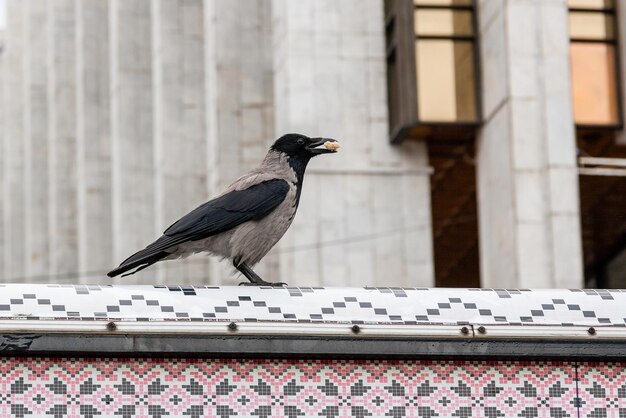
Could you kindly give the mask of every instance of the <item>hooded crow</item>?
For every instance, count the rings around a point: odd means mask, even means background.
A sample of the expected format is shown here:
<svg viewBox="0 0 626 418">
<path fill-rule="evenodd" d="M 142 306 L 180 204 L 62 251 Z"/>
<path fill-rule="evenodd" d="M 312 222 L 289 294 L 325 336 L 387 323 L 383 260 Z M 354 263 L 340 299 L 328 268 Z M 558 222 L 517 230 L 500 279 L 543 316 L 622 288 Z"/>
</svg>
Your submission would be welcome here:
<svg viewBox="0 0 626 418">
<path fill-rule="evenodd" d="M 159 261 L 186 257 L 194 253 L 205 252 L 232 260 L 233 265 L 251 282 L 245 285 L 283 285 L 265 281 L 250 268 L 260 261 L 279 240 L 288 229 L 298 208 L 306 166 L 312 157 L 322 154 L 336 152 L 340 145 L 336 140 L 325 138 L 312 138 L 299 134 L 287 134 L 275 141 L 260 165 L 231 184 L 222 194 L 191 211 L 168 228 L 160 238 L 122 262 L 120 266 L 107 273 L 110 278 L 131 270 L 127 275 L 133 274 Z"/>
</svg>

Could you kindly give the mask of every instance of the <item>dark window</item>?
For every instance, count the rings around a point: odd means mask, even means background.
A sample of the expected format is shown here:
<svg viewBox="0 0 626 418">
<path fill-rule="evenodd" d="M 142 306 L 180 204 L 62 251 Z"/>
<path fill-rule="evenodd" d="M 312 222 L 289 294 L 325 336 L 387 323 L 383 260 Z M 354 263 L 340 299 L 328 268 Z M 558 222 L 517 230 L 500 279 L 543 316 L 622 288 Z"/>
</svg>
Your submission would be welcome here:
<svg viewBox="0 0 626 418">
<path fill-rule="evenodd" d="M 448 137 L 455 139 L 471 139 L 480 117 L 477 97 L 478 85 L 476 50 L 476 24 L 473 0 L 415 0 L 411 2 L 404 0 L 386 0 L 386 21 L 390 126 L 392 141 L 397 142 L 408 137 L 422 139 L 444 139 Z"/>
</svg>

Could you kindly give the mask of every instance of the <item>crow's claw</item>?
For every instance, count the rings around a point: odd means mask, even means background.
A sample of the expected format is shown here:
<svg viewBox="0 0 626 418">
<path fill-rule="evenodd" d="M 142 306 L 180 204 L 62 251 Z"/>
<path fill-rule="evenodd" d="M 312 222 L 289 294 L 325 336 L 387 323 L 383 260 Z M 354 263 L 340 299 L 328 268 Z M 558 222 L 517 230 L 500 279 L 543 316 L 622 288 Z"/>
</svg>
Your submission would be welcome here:
<svg viewBox="0 0 626 418">
<path fill-rule="evenodd" d="M 286 283 L 279 282 L 277 283 L 268 282 L 264 280 L 260 277 L 244 262 L 239 262 L 234 259 L 233 264 L 250 282 L 249 283 L 245 282 L 239 283 L 240 286 L 262 286 L 279 287 L 286 286 Z"/>
</svg>

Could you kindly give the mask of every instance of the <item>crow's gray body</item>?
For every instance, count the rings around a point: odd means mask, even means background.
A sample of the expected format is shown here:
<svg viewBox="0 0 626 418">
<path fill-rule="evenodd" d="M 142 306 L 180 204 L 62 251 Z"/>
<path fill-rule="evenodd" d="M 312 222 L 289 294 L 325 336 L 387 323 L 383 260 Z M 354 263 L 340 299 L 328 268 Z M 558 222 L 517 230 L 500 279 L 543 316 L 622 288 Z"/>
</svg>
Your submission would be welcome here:
<svg viewBox="0 0 626 418">
<path fill-rule="evenodd" d="M 280 179 L 285 180 L 289 186 L 285 199 L 275 208 L 271 214 L 261 219 L 246 222 L 220 234 L 212 236 L 202 240 L 186 242 L 168 250 L 172 254 L 163 259 L 170 259 L 183 258 L 196 253 L 207 252 L 214 255 L 247 263 L 251 267 L 258 263 L 282 237 L 293 221 L 297 208 L 297 176 L 286 160 L 286 156 L 280 152 L 270 151 L 260 166 L 249 173 L 241 177 L 228 187 L 222 195 L 235 191 L 245 190 L 252 186 L 269 180 Z"/>
<path fill-rule="evenodd" d="M 298 134 L 287 134 L 277 140 L 269 151 L 260 166 L 235 181 L 220 195 L 188 213 L 168 228 L 161 237 L 125 260 L 107 275 L 113 277 L 134 269 L 131 274 L 160 261 L 187 257 L 195 253 L 203 252 L 232 260 L 234 266 L 254 284 L 259 285 L 272 284 L 260 278 L 251 268 L 263 258 L 285 233 L 293 220 L 298 207 L 305 169 L 310 159 L 316 155 L 333 152 L 340 146 L 333 139 L 311 138 Z"/>
</svg>

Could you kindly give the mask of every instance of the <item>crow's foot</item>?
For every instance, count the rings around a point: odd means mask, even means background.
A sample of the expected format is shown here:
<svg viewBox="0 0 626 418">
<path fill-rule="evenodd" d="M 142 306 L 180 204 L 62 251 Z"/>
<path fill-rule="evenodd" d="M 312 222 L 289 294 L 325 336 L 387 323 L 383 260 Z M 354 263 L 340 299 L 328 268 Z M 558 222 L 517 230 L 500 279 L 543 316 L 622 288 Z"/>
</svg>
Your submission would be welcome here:
<svg viewBox="0 0 626 418">
<path fill-rule="evenodd" d="M 279 282 L 275 283 L 265 281 L 261 278 L 244 262 L 238 263 L 234 261 L 233 264 L 250 282 L 243 282 L 238 285 L 243 286 L 262 286 L 281 287 L 286 285 L 286 283 Z"/>
</svg>

